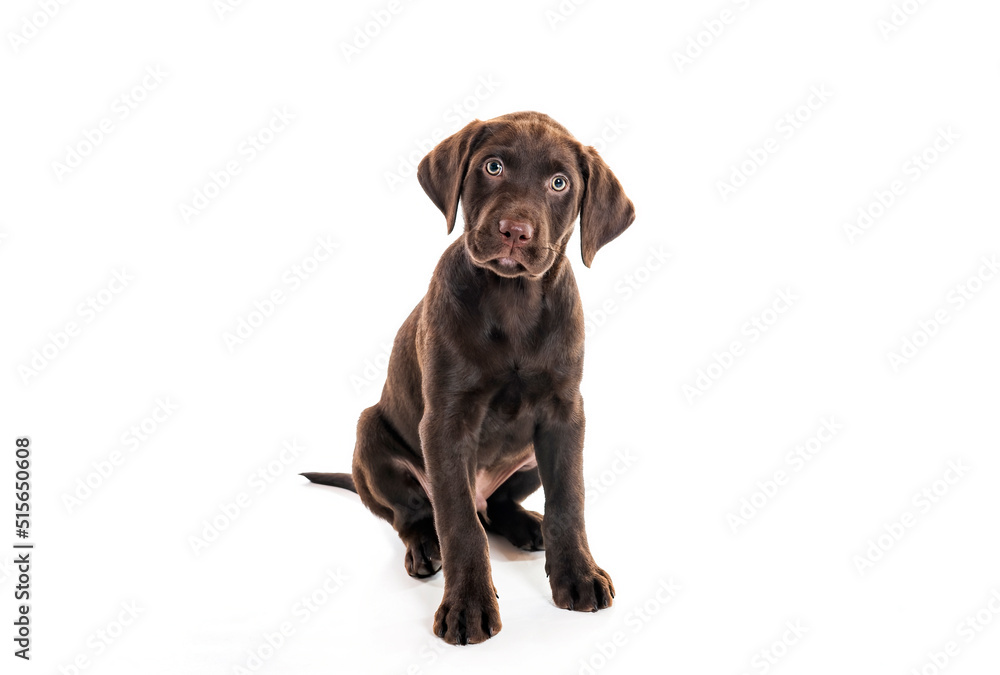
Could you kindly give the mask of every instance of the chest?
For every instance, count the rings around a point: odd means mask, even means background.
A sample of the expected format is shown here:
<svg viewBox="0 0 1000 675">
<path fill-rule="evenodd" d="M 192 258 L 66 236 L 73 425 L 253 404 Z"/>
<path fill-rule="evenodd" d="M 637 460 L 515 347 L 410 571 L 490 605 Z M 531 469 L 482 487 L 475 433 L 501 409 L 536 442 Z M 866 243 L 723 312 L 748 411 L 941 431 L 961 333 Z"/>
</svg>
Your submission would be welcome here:
<svg viewBox="0 0 1000 675">
<path fill-rule="evenodd" d="M 545 404 L 560 389 L 552 373 L 543 369 L 523 368 L 515 366 L 509 372 L 501 374 L 493 378 L 485 394 L 488 401 L 487 408 L 489 413 L 501 420 L 511 420 L 531 412 L 536 408 Z"/>
</svg>

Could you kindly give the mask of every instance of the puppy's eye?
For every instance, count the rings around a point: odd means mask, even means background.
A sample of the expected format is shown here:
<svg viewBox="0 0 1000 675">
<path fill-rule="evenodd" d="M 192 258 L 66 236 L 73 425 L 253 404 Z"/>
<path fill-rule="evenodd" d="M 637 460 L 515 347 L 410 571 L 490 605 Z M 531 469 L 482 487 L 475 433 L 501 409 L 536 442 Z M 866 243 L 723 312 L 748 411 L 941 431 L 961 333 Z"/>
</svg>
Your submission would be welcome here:
<svg viewBox="0 0 1000 675">
<path fill-rule="evenodd" d="M 568 187 L 568 181 L 564 176 L 558 175 L 553 177 L 550 184 L 553 190 L 558 191 L 562 191 Z"/>
<path fill-rule="evenodd" d="M 501 174 L 503 169 L 503 165 L 500 161 L 495 159 L 491 159 L 485 163 L 485 169 L 490 175 L 497 176 Z"/>
</svg>

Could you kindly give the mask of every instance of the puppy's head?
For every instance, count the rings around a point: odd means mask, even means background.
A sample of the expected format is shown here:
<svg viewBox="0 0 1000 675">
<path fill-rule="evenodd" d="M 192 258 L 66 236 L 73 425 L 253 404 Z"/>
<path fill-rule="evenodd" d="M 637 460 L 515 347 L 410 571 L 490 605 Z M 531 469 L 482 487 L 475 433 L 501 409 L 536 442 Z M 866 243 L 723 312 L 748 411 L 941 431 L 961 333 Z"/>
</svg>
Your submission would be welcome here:
<svg viewBox="0 0 1000 675">
<path fill-rule="evenodd" d="M 582 146 L 568 131 L 545 114 L 522 112 L 471 123 L 440 143 L 418 165 L 418 179 L 425 192 L 446 217 L 449 234 L 453 230 L 458 204 L 462 203 L 466 234 L 466 247 L 474 263 L 505 277 L 542 276 L 565 249 L 576 217 L 580 216 L 582 258 L 588 268 L 598 250 L 625 230 L 635 219 L 634 207 L 611 170 L 592 147 Z"/>
</svg>

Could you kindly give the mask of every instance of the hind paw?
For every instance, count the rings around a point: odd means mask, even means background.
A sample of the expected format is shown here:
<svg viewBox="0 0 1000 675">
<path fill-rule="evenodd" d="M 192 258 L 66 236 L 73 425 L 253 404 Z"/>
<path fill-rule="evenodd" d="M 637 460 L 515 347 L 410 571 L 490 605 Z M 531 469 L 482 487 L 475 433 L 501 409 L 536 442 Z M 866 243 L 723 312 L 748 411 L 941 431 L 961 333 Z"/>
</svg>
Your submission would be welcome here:
<svg viewBox="0 0 1000 675">
<path fill-rule="evenodd" d="M 408 574 L 416 578 L 424 578 L 432 576 L 440 570 L 442 565 L 439 543 L 436 534 L 429 535 L 424 533 L 405 537 L 401 536 L 406 546 L 406 551 L 404 559 L 404 565 Z"/>
</svg>

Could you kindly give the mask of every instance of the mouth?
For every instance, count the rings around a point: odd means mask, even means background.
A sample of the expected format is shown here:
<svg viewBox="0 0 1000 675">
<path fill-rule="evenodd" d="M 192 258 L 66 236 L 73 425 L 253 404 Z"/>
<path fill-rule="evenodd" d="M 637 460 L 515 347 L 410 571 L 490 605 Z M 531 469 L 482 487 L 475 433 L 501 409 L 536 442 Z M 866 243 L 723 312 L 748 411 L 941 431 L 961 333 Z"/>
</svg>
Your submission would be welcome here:
<svg viewBox="0 0 1000 675">
<path fill-rule="evenodd" d="M 500 276 L 509 278 L 525 276 L 535 277 L 542 271 L 537 269 L 540 265 L 541 261 L 536 260 L 537 252 L 530 247 L 514 247 L 491 241 L 483 242 L 480 237 L 470 236 L 466 242 L 466 248 L 474 264 L 480 267 L 491 271 Z"/>
<path fill-rule="evenodd" d="M 501 276 L 510 277 L 520 276 L 528 272 L 527 268 L 520 262 L 513 257 L 505 256 L 500 256 L 486 261 L 485 267 Z"/>
</svg>

